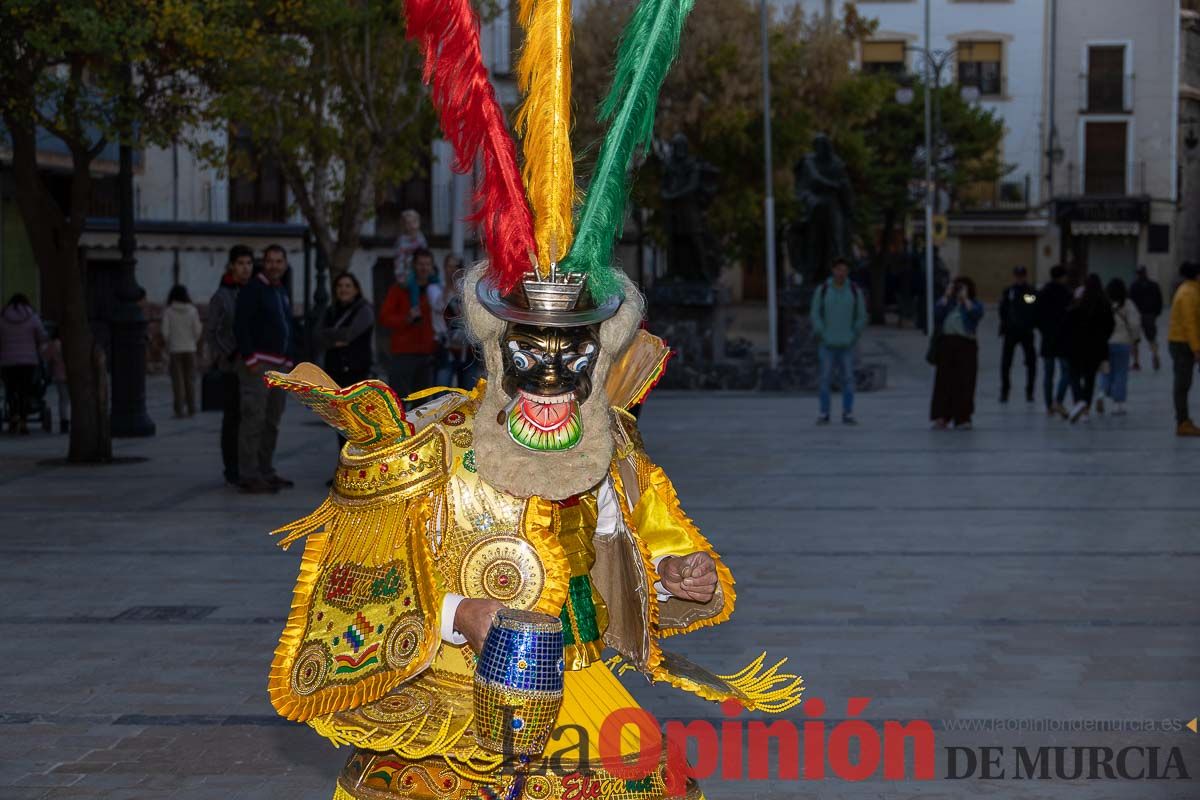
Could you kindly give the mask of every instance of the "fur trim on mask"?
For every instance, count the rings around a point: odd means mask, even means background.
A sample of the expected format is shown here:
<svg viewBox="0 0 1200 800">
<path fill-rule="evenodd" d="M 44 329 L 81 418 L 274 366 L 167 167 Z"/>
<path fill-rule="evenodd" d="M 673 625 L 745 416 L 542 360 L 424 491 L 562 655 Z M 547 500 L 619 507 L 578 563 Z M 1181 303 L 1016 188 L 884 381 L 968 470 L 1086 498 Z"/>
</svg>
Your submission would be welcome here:
<svg viewBox="0 0 1200 800">
<path fill-rule="evenodd" d="M 614 451 L 609 402 L 604 386 L 608 371 L 633 339 L 644 314 L 644 299 L 634 283 L 625 274 L 619 274 L 626 299 L 613 317 L 600 324 L 600 352 L 592 376 L 592 392 L 580 408 L 583 431 L 580 443 L 568 451 L 548 453 L 530 451 L 512 440 L 505 425 L 496 423 L 497 416 L 510 401 L 502 386 L 503 362 L 499 342 L 507 323 L 491 315 L 477 299 L 476 285 L 486 270 L 486 261 L 469 269 L 462 284 L 464 315 L 468 334 L 482 351 L 489 381 L 474 424 L 474 449 L 480 477 L 492 486 L 519 497 L 537 496 L 551 500 L 562 500 L 594 488 L 607 474 Z"/>
</svg>

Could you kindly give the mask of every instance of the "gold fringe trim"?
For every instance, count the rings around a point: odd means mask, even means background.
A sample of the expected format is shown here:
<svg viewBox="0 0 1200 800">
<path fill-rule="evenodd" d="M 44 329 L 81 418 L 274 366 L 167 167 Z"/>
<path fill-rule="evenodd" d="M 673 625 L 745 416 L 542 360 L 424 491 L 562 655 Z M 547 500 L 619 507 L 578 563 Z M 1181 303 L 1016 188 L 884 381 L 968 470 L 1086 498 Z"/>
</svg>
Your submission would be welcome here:
<svg viewBox="0 0 1200 800">
<path fill-rule="evenodd" d="M 534 610 L 557 617 L 567 601 L 571 571 L 568 557 L 558 537 L 560 522 L 557 508 L 553 502 L 532 495 L 528 500 L 522 518 L 522 526 L 526 539 L 532 544 L 540 555 L 545 573 L 545 583 Z"/>
<path fill-rule="evenodd" d="M 769 668 L 763 669 L 766 655 L 764 651 L 757 659 L 741 670 L 730 675 L 712 675 L 727 685 L 727 691 L 674 673 L 661 666 L 656 668 L 650 676 L 653 681 L 661 681 L 711 701 L 720 702 L 731 699 L 739 701 L 747 710 L 778 714 L 800 705 L 804 688 L 802 676 L 779 671 L 789 660 L 785 657 Z M 621 655 L 615 655 L 602 663 L 618 677 L 637 669 L 633 664 L 626 663 Z"/>
</svg>

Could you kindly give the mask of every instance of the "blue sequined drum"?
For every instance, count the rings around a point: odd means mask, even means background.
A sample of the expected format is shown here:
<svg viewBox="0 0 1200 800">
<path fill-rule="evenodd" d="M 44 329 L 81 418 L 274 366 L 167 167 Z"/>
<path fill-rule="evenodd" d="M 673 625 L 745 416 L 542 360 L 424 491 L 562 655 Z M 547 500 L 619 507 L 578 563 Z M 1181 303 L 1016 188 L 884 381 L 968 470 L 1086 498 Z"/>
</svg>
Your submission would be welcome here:
<svg viewBox="0 0 1200 800">
<path fill-rule="evenodd" d="M 549 615 L 517 609 L 506 608 L 498 611 L 489 632 L 474 675 L 474 731 L 476 740 L 481 747 L 508 755 L 538 755 L 543 751 L 561 708 L 563 693 L 563 637 L 561 620 Z"/>
</svg>

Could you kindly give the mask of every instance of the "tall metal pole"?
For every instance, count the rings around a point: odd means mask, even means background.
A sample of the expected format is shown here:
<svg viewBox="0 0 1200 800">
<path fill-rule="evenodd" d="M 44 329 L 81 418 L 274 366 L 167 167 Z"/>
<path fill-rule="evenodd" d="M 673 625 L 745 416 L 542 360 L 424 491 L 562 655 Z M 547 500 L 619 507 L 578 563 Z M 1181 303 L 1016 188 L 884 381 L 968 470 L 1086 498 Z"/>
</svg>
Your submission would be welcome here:
<svg viewBox="0 0 1200 800">
<path fill-rule="evenodd" d="M 925 236 L 926 276 L 926 319 L 927 335 L 931 340 L 934 332 L 934 269 L 933 222 L 935 194 L 933 165 L 932 94 L 931 88 L 932 78 L 931 0 L 925 0 L 924 9 L 924 30 L 925 46 L 923 55 L 924 63 L 924 110 L 926 169 Z"/>
<path fill-rule="evenodd" d="M 134 229 L 133 169 L 132 127 L 127 125 L 123 131 L 119 148 L 118 194 L 119 198 L 119 236 L 120 268 L 114 294 L 116 301 L 110 319 L 111 341 L 111 391 L 110 428 L 112 437 L 145 437 L 155 435 L 156 427 L 148 414 L 146 406 L 146 359 L 147 321 L 139 302 L 146 294 L 136 281 L 136 241 Z M 126 63 L 124 70 L 125 87 L 127 92 L 132 85 L 132 68 Z"/>
<path fill-rule="evenodd" d="M 773 177 L 769 28 L 769 13 L 767 0 L 760 0 L 763 98 L 764 132 L 765 194 L 764 204 L 767 294 L 769 338 L 769 363 L 772 370 L 778 369 L 778 320 L 776 272 L 775 213 L 774 202 Z"/>
</svg>

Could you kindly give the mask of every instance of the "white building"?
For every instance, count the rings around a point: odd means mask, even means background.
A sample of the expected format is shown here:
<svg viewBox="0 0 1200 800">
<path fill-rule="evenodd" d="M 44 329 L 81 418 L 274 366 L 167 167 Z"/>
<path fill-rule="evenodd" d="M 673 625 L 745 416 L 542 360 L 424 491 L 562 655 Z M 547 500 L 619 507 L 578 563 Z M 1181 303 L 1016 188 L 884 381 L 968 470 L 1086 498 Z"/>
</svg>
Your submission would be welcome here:
<svg viewBox="0 0 1200 800">
<path fill-rule="evenodd" d="M 1053 46 L 1048 79 L 1048 103 L 1052 102 L 1054 127 L 1047 151 L 1047 181 L 1052 186 L 1057 237 L 1055 248 L 1078 275 L 1095 272 L 1106 282 L 1115 276 L 1128 280 L 1141 263 L 1162 281 L 1169 284 L 1180 261 L 1200 257 L 1195 207 L 1200 198 L 1200 162 L 1196 126 L 1200 121 L 1200 36 L 1197 32 L 1200 15 L 1175 0 L 1146 0 L 1137 4 L 1112 0 L 1054 0 L 1049 9 Z"/>
<path fill-rule="evenodd" d="M 1034 269 L 1049 258 L 1038 245 L 1047 230 L 1047 217 L 1038 211 L 1047 198 L 1040 180 L 1044 124 L 1045 0 L 930 0 L 931 38 L 927 44 L 924 37 L 925 5 L 924 0 L 860 0 L 854 4 L 861 16 L 879 22 L 873 37 L 859 45 L 857 59 L 860 69 L 901 74 L 923 74 L 926 51 L 940 67 L 939 84 L 969 86 L 978 91 L 978 103 L 1004 119 L 1005 133 L 998 157 L 1010 170 L 1001 180 L 959 200 L 949 211 L 949 237 L 939 253 L 951 271 L 971 274 L 984 297 L 991 299 L 1011 282 L 1011 270 L 1017 263 Z M 797 0 L 808 13 L 841 13 L 843 1 Z"/>
</svg>

